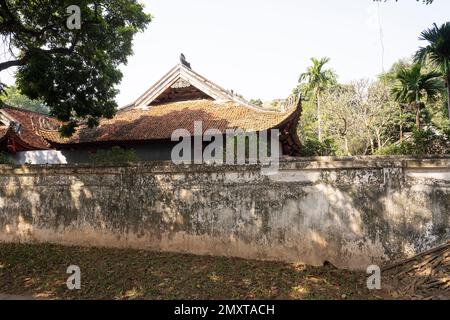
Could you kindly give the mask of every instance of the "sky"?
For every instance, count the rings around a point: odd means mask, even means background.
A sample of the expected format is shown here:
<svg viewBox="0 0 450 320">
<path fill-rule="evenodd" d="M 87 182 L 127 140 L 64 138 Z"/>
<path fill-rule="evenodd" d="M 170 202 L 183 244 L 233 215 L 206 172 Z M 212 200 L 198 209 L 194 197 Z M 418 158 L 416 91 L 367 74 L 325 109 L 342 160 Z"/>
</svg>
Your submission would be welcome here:
<svg viewBox="0 0 450 320">
<path fill-rule="evenodd" d="M 287 97 L 296 85 L 299 76 L 310 64 L 310 57 L 331 57 L 329 67 L 336 71 L 342 84 L 363 78 L 374 79 L 383 69 L 387 70 L 397 60 L 410 57 L 422 43 L 418 39 L 421 31 L 432 26 L 434 22 L 440 24 L 450 19 L 450 0 L 435 0 L 434 4 L 427 6 L 414 0 L 402 0 L 377 3 L 369 0 L 155 0 L 141 1 L 153 18 L 146 31 L 137 35 L 134 41 L 134 54 L 129 59 L 128 64 L 121 67 L 124 77 L 118 88 L 120 92 L 116 100 L 120 107 L 132 102 L 179 62 L 179 54 L 183 52 L 194 70 L 226 89 L 231 89 L 247 98 L 259 98 L 264 101 Z M 380 24 L 382 28 L 384 51 L 383 56 L 380 38 Z"/>
</svg>

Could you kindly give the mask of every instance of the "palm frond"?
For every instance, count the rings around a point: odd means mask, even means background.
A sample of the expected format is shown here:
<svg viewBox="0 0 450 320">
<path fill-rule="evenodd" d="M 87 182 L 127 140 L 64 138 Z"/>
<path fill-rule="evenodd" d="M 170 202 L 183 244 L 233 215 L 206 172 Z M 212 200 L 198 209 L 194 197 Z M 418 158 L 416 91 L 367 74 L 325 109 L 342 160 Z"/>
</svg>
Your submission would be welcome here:
<svg viewBox="0 0 450 320">
<path fill-rule="evenodd" d="M 420 47 L 418 51 L 415 54 L 413 58 L 414 62 L 416 63 L 425 64 L 427 58 L 430 51 L 430 48 L 428 47 Z"/>
<path fill-rule="evenodd" d="M 423 31 L 420 36 L 419 40 L 428 42 L 427 46 L 419 48 L 414 57 L 416 62 L 424 63 L 428 59 L 434 66 L 439 67 L 448 77 L 450 73 L 450 22 L 447 22 L 439 26 L 435 23 L 432 28 Z"/>
<path fill-rule="evenodd" d="M 410 104 L 425 99 L 431 101 L 435 99 L 439 94 L 443 92 L 443 83 L 441 77 L 441 73 L 433 71 L 424 73 L 422 70 L 422 64 L 417 63 L 409 67 L 403 67 L 396 73 L 396 83 L 392 89 L 391 93 L 395 101 L 402 103 Z"/>
<path fill-rule="evenodd" d="M 324 69 L 325 64 L 327 64 L 331 58 L 325 57 L 318 59 L 313 57 L 311 58 L 312 66 L 308 67 L 306 71 L 299 76 L 299 83 L 305 83 L 308 91 L 313 91 L 318 92 L 322 90 L 327 87 L 336 83 L 337 77 L 334 71 L 330 69 Z"/>
</svg>

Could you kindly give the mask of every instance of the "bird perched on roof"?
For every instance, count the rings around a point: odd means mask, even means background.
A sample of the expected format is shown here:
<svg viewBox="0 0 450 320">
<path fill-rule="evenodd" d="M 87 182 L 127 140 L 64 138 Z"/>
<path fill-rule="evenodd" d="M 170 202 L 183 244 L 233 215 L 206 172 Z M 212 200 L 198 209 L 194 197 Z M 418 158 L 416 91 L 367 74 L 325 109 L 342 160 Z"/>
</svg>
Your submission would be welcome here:
<svg viewBox="0 0 450 320">
<path fill-rule="evenodd" d="M 182 65 L 186 66 L 187 68 L 191 69 L 191 65 L 190 64 L 186 59 L 183 53 L 181 53 L 180 57 L 180 61 Z"/>
</svg>

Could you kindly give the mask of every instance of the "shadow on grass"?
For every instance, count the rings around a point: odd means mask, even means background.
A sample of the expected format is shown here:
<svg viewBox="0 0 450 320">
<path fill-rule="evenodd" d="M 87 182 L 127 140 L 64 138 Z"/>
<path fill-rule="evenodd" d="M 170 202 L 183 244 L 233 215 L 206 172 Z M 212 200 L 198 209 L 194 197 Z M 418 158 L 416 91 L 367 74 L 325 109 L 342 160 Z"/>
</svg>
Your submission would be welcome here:
<svg viewBox="0 0 450 320">
<path fill-rule="evenodd" d="M 351 299 L 380 299 L 379 292 L 369 292 L 365 287 L 365 273 L 334 269 L 334 267 L 316 267 L 278 262 L 257 261 L 234 258 L 189 255 L 185 254 L 160 253 L 148 251 L 116 249 L 68 247 L 44 244 L 0 244 L 0 288 L 7 294 L 32 295 L 39 298 L 58 299 L 339 299 L 344 297 Z M 81 266 L 81 290 L 67 290 L 66 279 L 70 276 L 66 272 L 67 267 L 73 264 Z"/>
</svg>

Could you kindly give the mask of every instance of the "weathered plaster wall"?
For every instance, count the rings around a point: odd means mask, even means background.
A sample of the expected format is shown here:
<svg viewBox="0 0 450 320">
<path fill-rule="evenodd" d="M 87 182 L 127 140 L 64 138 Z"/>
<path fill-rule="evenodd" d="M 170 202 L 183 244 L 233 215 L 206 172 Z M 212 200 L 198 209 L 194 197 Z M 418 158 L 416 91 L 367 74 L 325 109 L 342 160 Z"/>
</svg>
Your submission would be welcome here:
<svg viewBox="0 0 450 320">
<path fill-rule="evenodd" d="M 363 268 L 370 264 L 405 257 L 442 243 L 450 238 L 450 158 L 428 159 L 384 158 L 319 158 L 303 160 L 282 161 L 278 175 L 263 176 L 258 166 L 176 166 L 168 162 L 145 163 L 126 166 L 50 165 L 46 166 L 0 167 L 0 241 L 47 241 L 65 244 L 118 246 L 264 259 L 276 259 L 301 262 L 318 265 L 327 260 L 340 267 Z"/>
</svg>

